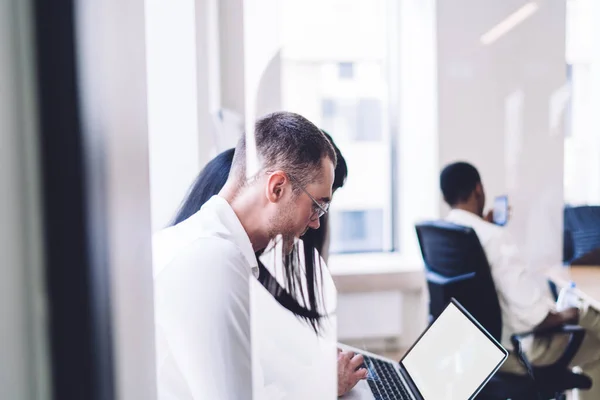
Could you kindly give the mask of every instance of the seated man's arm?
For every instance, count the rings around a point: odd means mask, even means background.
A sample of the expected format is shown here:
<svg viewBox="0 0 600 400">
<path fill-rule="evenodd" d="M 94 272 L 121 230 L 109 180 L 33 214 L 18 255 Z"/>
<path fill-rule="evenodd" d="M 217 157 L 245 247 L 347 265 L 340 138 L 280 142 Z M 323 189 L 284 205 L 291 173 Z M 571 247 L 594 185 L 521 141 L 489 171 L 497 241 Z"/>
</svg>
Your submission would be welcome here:
<svg viewBox="0 0 600 400">
<path fill-rule="evenodd" d="M 546 281 L 543 277 L 537 277 L 528 265 L 523 259 L 516 243 L 507 231 L 502 230 L 488 242 L 485 249 L 490 265 L 492 274 L 500 302 L 507 315 L 503 316 L 510 319 L 510 324 L 516 333 L 527 332 L 540 327 L 558 326 L 552 324 L 562 324 L 567 315 L 554 315 L 552 311 L 554 307 Z"/>
<path fill-rule="evenodd" d="M 193 246 L 175 259 L 161 272 L 156 285 L 156 307 L 160 315 L 158 328 L 163 332 L 166 344 L 173 359 L 174 368 L 180 372 L 176 388 L 186 387 L 186 392 L 191 393 L 193 399 L 215 399 L 232 400 L 252 398 L 252 371 L 249 308 L 249 271 L 239 250 L 232 244 L 223 240 L 211 238 L 198 245 Z M 161 379 L 161 384 L 172 385 L 172 379 L 165 382 Z"/>
</svg>

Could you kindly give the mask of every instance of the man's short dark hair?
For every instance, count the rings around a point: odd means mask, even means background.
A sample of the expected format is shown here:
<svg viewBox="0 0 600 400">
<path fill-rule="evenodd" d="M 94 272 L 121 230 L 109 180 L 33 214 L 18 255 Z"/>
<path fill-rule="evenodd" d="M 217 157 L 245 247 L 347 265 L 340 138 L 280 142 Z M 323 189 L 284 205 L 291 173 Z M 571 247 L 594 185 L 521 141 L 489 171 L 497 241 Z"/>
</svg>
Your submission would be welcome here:
<svg viewBox="0 0 600 400">
<path fill-rule="evenodd" d="M 322 158 L 329 158 L 335 167 L 338 162 L 334 148 L 323 132 L 307 119 L 297 114 L 289 112 L 275 112 L 258 120 L 255 125 L 255 136 L 258 161 L 262 171 L 266 171 L 279 169 L 290 174 L 304 186 L 317 180 L 321 167 Z M 242 180 L 246 179 L 246 144 L 245 135 L 242 135 L 236 148 L 233 163 L 233 168 L 238 179 Z"/>
<path fill-rule="evenodd" d="M 445 167 L 442 171 L 440 177 L 440 187 L 445 201 L 451 206 L 467 201 L 469 197 L 476 187 L 481 181 L 480 176 L 476 168 L 471 164 L 464 162 L 456 162 Z"/>
</svg>

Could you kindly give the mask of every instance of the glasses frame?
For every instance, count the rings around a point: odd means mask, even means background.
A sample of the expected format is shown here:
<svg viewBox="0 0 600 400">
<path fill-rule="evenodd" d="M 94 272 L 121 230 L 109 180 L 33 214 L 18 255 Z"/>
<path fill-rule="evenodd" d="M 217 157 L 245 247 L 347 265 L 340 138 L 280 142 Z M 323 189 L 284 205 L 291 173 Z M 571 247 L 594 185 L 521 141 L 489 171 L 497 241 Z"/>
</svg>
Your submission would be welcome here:
<svg viewBox="0 0 600 400">
<path fill-rule="evenodd" d="M 291 181 L 295 182 L 300 188 L 312 201 L 314 205 L 313 206 L 313 213 L 310 218 L 311 221 L 315 221 L 320 218 L 324 215 L 328 213 L 330 205 L 330 203 L 326 203 L 322 205 L 311 195 L 295 177 L 288 173 L 287 174 Z M 315 205 L 318 209 L 314 209 Z M 315 214 L 317 216 L 315 219 Z"/>
</svg>

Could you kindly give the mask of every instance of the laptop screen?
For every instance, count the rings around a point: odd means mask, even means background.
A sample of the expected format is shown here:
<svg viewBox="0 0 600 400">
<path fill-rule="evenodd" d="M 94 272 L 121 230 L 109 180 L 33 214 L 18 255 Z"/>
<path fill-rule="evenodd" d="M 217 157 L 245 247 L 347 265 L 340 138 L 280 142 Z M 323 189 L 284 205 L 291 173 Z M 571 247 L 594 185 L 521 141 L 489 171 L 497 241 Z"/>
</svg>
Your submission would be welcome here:
<svg viewBox="0 0 600 400">
<path fill-rule="evenodd" d="M 454 304 L 450 303 L 443 312 L 409 351 L 401 362 L 407 372 L 425 400 L 462 400 L 469 399 L 496 369 L 503 361 L 505 357 L 505 351 L 501 349 L 495 340 L 488 336 L 477 326 Z"/>
</svg>

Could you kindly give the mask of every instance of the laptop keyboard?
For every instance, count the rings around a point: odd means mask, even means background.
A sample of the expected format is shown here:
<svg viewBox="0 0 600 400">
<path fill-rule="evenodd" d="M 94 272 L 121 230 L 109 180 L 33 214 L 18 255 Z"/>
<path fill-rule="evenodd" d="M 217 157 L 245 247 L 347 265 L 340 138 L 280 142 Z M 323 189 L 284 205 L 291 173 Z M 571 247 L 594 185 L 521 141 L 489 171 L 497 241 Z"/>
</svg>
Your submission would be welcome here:
<svg viewBox="0 0 600 400">
<path fill-rule="evenodd" d="M 404 400 L 412 400 L 402 381 L 393 366 L 388 362 L 369 357 L 363 354 L 364 358 L 364 362 L 363 367 L 368 370 L 367 381 L 376 400 L 393 400 L 397 399 Z"/>
</svg>

